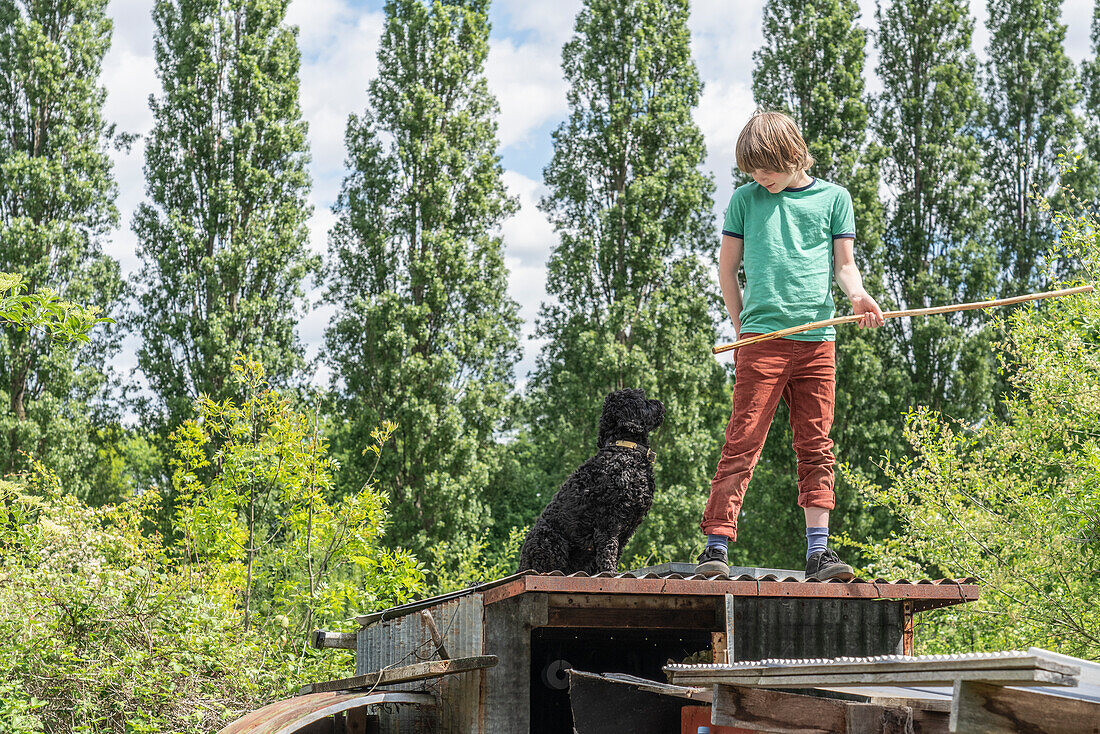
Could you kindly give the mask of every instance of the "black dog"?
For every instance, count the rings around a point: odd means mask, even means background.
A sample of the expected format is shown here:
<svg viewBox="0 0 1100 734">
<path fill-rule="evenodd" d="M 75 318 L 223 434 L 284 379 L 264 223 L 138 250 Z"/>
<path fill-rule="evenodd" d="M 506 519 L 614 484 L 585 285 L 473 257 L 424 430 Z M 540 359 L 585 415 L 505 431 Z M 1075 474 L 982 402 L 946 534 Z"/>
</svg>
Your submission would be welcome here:
<svg viewBox="0 0 1100 734">
<path fill-rule="evenodd" d="M 648 446 L 648 433 L 662 424 L 665 406 L 659 401 L 646 399 L 643 389 L 627 389 L 611 393 L 605 398 L 597 439 L 598 451 L 566 479 L 527 535 L 521 551 L 520 569 L 547 572 L 558 570 L 564 573 L 584 572 L 591 575 L 603 572 L 615 572 L 623 548 L 651 507 L 655 489 L 653 465 L 655 454 Z"/>
</svg>

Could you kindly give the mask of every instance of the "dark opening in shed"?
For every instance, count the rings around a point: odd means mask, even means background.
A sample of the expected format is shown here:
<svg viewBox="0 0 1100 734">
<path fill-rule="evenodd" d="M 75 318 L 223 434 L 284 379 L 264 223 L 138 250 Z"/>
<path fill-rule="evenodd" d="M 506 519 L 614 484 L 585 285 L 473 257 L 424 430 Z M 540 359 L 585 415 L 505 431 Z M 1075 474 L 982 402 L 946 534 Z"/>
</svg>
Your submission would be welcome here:
<svg viewBox="0 0 1100 734">
<path fill-rule="evenodd" d="M 712 634 L 710 630 L 665 630 L 597 629 L 574 630 L 561 628 L 540 628 L 531 632 L 531 659 L 530 702 L 532 734 L 551 734 L 574 731 L 566 670 L 571 669 L 602 673 L 615 672 L 628 673 L 653 680 L 664 680 L 662 669 L 668 660 L 681 661 L 711 648 Z"/>
</svg>

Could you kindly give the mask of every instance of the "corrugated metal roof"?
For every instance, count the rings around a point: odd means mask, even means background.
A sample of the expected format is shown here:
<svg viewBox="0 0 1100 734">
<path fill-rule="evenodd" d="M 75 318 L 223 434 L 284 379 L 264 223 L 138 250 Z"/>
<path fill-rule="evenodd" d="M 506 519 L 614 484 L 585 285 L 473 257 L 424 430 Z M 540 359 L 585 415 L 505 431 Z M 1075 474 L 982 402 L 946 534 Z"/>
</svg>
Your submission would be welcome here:
<svg viewBox="0 0 1100 734">
<path fill-rule="evenodd" d="M 662 594 L 722 596 L 720 595 L 802 598 L 839 598 L 913 600 L 914 612 L 976 600 L 979 592 L 976 578 L 910 581 L 905 579 L 891 581 L 879 578 L 872 581 L 860 579 L 845 582 L 809 580 L 791 575 L 764 574 L 760 576 L 746 573 L 733 578 L 720 578 L 678 573 L 657 573 L 643 569 L 619 574 L 602 573 L 592 576 L 582 573 L 567 575 L 557 572 L 548 574 L 520 573 L 427 599 L 356 617 L 361 626 L 395 618 L 471 594 L 482 594 L 485 605 L 528 592 Z"/>
<path fill-rule="evenodd" d="M 217 734 L 292 734 L 316 721 L 353 708 L 385 704 L 424 705 L 436 705 L 435 697 L 427 693 L 399 692 L 324 692 L 298 696 L 273 703 L 252 712 L 223 728 Z"/>
<path fill-rule="evenodd" d="M 1100 703 L 1100 663 L 1032 647 L 1025 651 L 1010 651 L 914 656 L 891 655 L 868 657 L 845 657 L 826 659 L 773 659 L 754 661 L 743 661 L 726 664 L 703 665 L 670 664 L 665 666 L 665 671 L 722 671 L 796 668 L 800 666 L 837 666 L 898 662 L 964 663 L 977 660 L 1008 661 L 1037 657 L 1079 669 L 1076 686 L 1004 686 L 1012 690 L 1025 690 L 1046 695 Z M 816 686 L 824 690 L 877 698 L 920 699 L 935 701 L 951 701 L 953 691 L 951 686 L 928 685 L 916 686 L 874 685 L 870 686 Z"/>
<path fill-rule="evenodd" d="M 980 660 L 1002 660 L 1023 659 L 1039 655 L 1048 656 L 1054 654 L 1038 648 L 1032 648 L 1028 651 L 1004 651 L 977 653 L 941 654 L 915 656 L 897 655 L 886 655 L 863 657 L 811 658 L 803 659 L 769 659 L 737 662 L 722 664 L 667 664 L 665 670 L 720 671 L 771 668 L 796 668 L 802 666 L 842 666 L 896 662 L 901 663 L 920 663 L 925 662 L 950 663 Z M 1066 656 L 1060 656 L 1072 661 L 1077 665 L 1077 659 Z"/>
</svg>

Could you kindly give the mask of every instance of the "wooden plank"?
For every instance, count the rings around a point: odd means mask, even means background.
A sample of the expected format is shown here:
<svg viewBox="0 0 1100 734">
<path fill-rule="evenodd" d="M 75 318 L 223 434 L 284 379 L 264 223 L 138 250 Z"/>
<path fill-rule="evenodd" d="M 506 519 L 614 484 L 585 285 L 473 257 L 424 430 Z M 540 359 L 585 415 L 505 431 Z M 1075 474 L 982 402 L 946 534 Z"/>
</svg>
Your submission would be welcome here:
<svg viewBox="0 0 1100 734">
<path fill-rule="evenodd" d="M 955 684 L 950 721 L 950 731 L 977 734 L 1040 732 L 1047 734 L 1100 734 L 1100 703 L 1023 690 L 1011 690 L 979 682 L 960 681 Z"/>
<path fill-rule="evenodd" d="M 866 702 L 887 706 L 898 707 L 902 706 L 911 708 L 915 711 L 922 710 L 946 714 L 950 713 L 952 703 L 950 699 L 935 699 L 869 695 Z"/>
<path fill-rule="evenodd" d="M 913 708 L 913 734 L 949 734 L 950 712 Z"/>
<path fill-rule="evenodd" d="M 568 672 L 571 684 L 575 679 L 584 678 L 598 679 L 617 684 L 631 686 L 645 692 L 656 693 L 697 701 L 711 702 L 712 698 L 712 691 L 707 688 L 676 686 L 628 674 L 616 673 L 597 674 L 571 669 Z"/>
<path fill-rule="evenodd" d="M 726 640 L 725 663 L 731 663 L 737 660 L 736 654 L 735 635 L 735 617 L 737 598 L 731 594 L 724 595 L 722 608 L 723 624 Z"/>
<path fill-rule="evenodd" d="M 1036 669 L 1018 670 L 981 670 L 896 672 L 888 673 L 853 673 L 834 675 L 734 675 L 726 674 L 715 676 L 696 675 L 692 676 L 670 675 L 670 682 L 677 685 L 728 685 L 751 686 L 763 688 L 819 688 L 896 685 L 905 686 L 948 686 L 959 680 L 986 682 L 995 685 L 1028 686 L 1076 686 L 1077 681 L 1075 677 Z"/>
<path fill-rule="evenodd" d="M 660 629 L 669 629 L 706 630 L 714 628 L 714 612 L 712 607 L 704 610 L 587 608 L 567 609 L 551 607 L 547 610 L 547 627 L 585 628 Z"/>
<path fill-rule="evenodd" d="M 310 636 L 311 646 L 316 649 L 323 649 L 330 648 L 356 650 L 356 645 L 357 637 L 356 633 L 344 633 L 319 630 L 314 630 Z"/>
<path fill-rule="evenodd" d="M 487 668 L 497 665 L 498 659 L 495 655 L 487 655 L 445 660 L 430 661 L 376 671 L 349 678 L 315 683 L 308 687 L 310 693 L 351 690 L 404 683 Z"/>
<path fill-rule="evenodd" d="M 1016 655 L 973 658 L 950 658 L 940 659 L 924 658 L 876 660 L 872 659 L 848 662 L 812 661 L 781 661 L 747 664 L 720 670 L 706 670 L 703 665 L 698 668 L 700 673 L 737 676 L 750 674 L 763 675 L 832 675 L 852 673 L 889 673 L 896 672 L 966 670 L 1002 670 L 1033 669 L 1044 670 L 1070 676 L 1078 676 L 1081 668 L 1035 655 Z M 691 669 L 682 669 L 676 672 L 691 673 Z"/>
<path fill-rule="evenodd" d="M 951 657 L 935 658 L 867 660 L 847 662 L 811 661 L 779 661 L 723 668 L 712 666 L 669 666 L 664 669 L 673 683 L 706 685 L 720 683 L 739 685 L 790 686 L 801 681 L 808 687 L 831 685 L 843 686 L 848 677 L 862 685 L 873 685 L 876 675 L 883 684 L 889 685 L 904 681 L 935 681 L 948 686 L 964 673 L 989 672 L 988 679 L 978 675 L 965 676 L 961 679 L 991 682 L 1025 680 L 1048 682 L 1057 685 L 1074 685 L 1082 668 L 1036 655 L 995 656 L 968 658 Z M 1017 675 L 1020 671 L 1050 674 L 1044 676 Z"/>
<path fill-rule="evenodd" d="M 479 729 L 471 729 L 486 734 L 509 734 L 529 731 L 531 727 L 531 630 L 546 625 L 547 613 L 546 594 L 527 594 L 517 597 L 501 600 L 485 608 L 485 651 L 497 655 L 502 663 L 486 672 L 479 702 L 482 717 Z"/>
<path fill-rule="evenodd" d="M 712 634 L 712 662 L 715 664 L 727 664 L 730 662 L 727 644 L 727 636 L 725 632 L 716 632 Z"/>
<path fill-rule="evenodd" d="M 915 639 L 914 635 L 915 629 L 913 604 L 912 600 L 905 600 L 902 605 L 903 613 L 903 633 L 901 654 L 910 656 L 914 655 L 915 649 Z"/>
<path fill-rule="evenodd" d="M 697 596 L 683 597 L 671 595 L 597 594 L 582 594 L 550 593 L 546 595 L 548 608 L 593 608 L 638 609 L 693 610 L 713 610 L 714 606 L 713 597 Z"/>
<path fill-rule="evenodd" d="M 716 686 L 713 707 L 712 720 L 715 724 L 756 731 L 776 732 L 782 734 L 904 734 L 911 731 L 911 710 L 903 707 L 889 708 L 873 704 L 850 702 L 791 693 L 725 685 Z"/>
<path fill-rule="evenodd" d="M 430 610 L 425 609 L 420 611 L 420 615 L 428 630 L 436 647 L 436 651 L 441 659 L 449 659 L 450 655 L 447 650 Z"/>
</svg>

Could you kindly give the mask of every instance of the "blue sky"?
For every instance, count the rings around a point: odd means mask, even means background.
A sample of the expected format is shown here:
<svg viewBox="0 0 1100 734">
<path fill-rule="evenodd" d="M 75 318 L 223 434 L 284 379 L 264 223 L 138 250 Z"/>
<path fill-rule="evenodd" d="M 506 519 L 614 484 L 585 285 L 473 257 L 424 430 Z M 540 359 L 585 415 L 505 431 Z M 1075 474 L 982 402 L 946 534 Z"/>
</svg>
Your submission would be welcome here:
<svg viewBox="0 0 1100 734">
<path fill-rule="evenodd" d="M 539 305 L 545 298 L 545 263 L 556 238 L 535 203 L 544 192 L 540 176 L 552 153 L 550 133 L 566 118 L 566 87 L 561 74 L 561 47 L 569 38 L 582 0 L 495 0 L 491 14 L 492 32 L 486 75 L 500 105 L 499 135 L 506 185 L 521 202 L 521 210 L 502 227 L 512 296 L 521 306 L 526 353 L 516 372 L 521 381 L 533 364 L 540 344 L 530 339 Z M 301 105 L 310 129 L 313 216 L 310 223 L 312 249 L 324 253 L 327 233 L 334 220 L 331 210 L 344 174 L 343 132 L 349 114 L 361 112 L 366 105 L 366 86 L 376 73 L 376 52 L 383 21 L 381 0 L 291 0 L 287 21 L 298 26 L 302 54 Z M 718 211 L 730 194 L 734 140 L 754 106 L 751 95 L 752 52 L 760 45 L 763 0 L 694 0 L 690 22 L 694 57 L 705 86 L 695 117 L 705 137 L 708 153 L 705 165 L 716 180 L 715 246 L 718 241 Z M 123 131 L 144 135 L 152 125 L 147 98 L 160 92 L 153 61 L 151 0 L 111 0 L 108 11 L 115 24 L 114 42 L 104 64 L 103 82 L 108 92 L 105 115 Z M 143 144 L 139 141 L 130 153 L 114 153 L 122 224 L 105 247 L 128 275 L 137 269 L 136 242 L 130 228 L 134 210 L 144 197 Z M 1068 25 L 1066 50 L 1076 63 L 1088 56 L 1092 0 L 1065 0 L 1062 21 Z M 315 354 L 332 311 L 316 307 L 303 320 L 298 333 L 311 355 Z M 982 56 L 988 37 L 983 28 L 985 2 L 971 2 L 976 21 L 975 50 Z M 135 340 L 129 340 L 115 367 L 128 371 L 134 364 Z M 874 30 L 874 1 L 860 0 L 861 24 Z M 874 46 L 869 47 L 868 89 L 876 90 Z M 314 383 L 327 384 L 327 371 L 320 365 Z"/>
</svg>

